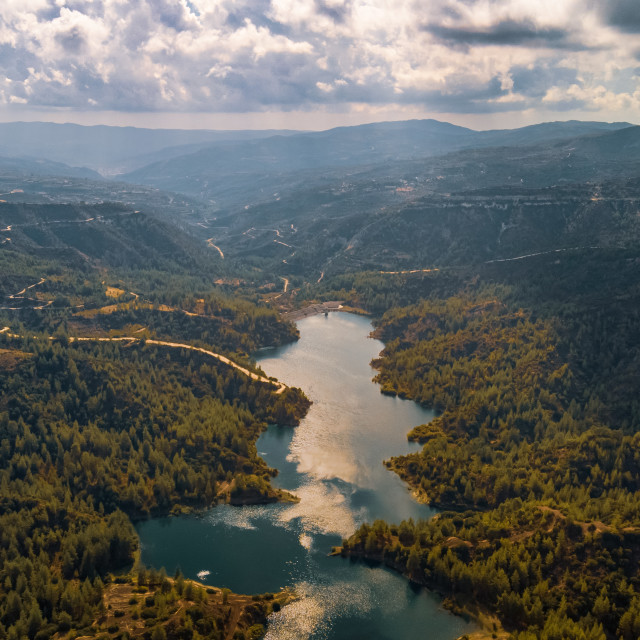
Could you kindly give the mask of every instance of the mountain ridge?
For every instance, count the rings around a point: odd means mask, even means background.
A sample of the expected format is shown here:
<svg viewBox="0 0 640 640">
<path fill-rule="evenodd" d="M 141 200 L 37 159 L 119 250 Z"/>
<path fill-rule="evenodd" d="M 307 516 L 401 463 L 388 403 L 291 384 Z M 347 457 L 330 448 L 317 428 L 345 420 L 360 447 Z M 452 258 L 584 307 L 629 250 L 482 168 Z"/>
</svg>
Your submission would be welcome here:
<svg viewBox="0 0 640 640">
<path fill-rule="evenodd" d="M 229 183 L 240 182 L 239 175 L 247 176 L 247 191 L 251 191 L 259 180 L 264 183 L 264 188 L 276 190 L 283 175 L 308 170 L 333 171 L 372 164 L 409 161 L 438 157 L 459 151 L 476 150 L 502 146 L 516 146 L 556 142 L 574 137 L 577 130 L 581 135 L 602 134 L 627 128 L 627 123 L 584 123 L 573 121 L 566 123 L 545 123 L 520 129 L 479 132 L 436 121 L 426 120 L 372 124 L 290 136 L 285 138 L 276 136 L 259 140 L 241 142 L 232 146 L 211 145 L 193 153 L 154 163 L 120 176 L 121 180 L 165 188 L 216 202 L 228 188 Z"/>
</svg>

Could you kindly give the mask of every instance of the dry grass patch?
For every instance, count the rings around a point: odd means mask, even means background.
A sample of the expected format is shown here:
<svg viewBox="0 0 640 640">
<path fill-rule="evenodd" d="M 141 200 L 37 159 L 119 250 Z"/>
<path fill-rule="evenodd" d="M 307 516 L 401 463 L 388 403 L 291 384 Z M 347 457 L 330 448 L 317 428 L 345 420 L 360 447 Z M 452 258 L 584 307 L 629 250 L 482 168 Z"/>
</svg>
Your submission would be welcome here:
<svg viewBox="0 0 640 640">
<path fill-rule="evenodd" d="M 6 371 L 10 371 L 14 369 L 22 362 L 26 359 L 32 357 L 32 354 L 18 350 L 10 349 L 0 349 L 0 368 Z"/>
<path fill-rule="evenodd" d="M 123 289 L 116 287 L 111 286 L 107 286 L 106 291 L 105 293 L 107 297 L 112 298 L 118 298 L 125 294 L 126 293 Z"/>
</svg>

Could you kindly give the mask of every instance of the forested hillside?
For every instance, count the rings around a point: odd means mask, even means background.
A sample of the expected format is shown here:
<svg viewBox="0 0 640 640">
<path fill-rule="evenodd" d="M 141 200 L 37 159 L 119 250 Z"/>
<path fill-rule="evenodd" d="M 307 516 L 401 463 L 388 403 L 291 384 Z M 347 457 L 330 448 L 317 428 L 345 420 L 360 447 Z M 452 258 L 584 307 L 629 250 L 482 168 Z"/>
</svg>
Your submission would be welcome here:
<svg viewBox="0 0 640 640">
<path fill-rule="evenodd" d="M 0 640 L 87 636 L 166 638 L 258 638 L 267 615 L 287 602 L 289 595 L 244 598 L 141 568 L 132 520 L 163 514 L 178 514 L 227 501 L 236 505 L 294 499 L 269 484 L 275 474 L 258 455 L 254 442 L 269 422 L 295 426 L 310 404 L 300 391 L 267 378 L 251 358 L 256 349 L 295 341 L 299 332 L 278 311 L 299 311 L 308 304 L 334 300 L 373 316 L 375 334 L 386 346 L 374 363 L 381 392 L 409 398 L 438 411 L 436 419 L 408 433 L 423 449 L 385 462 L 422 499 L 442 511 L 429 522 L 367 523 L 342 545 L 342 554 L 381 562 L 443 593 L 453 611 L 494 616 L 496 633 L 522 640 L 630 640 L 640 637 L 640 411 L 636 385 L 640 377 L 639 128 L 595 123 L 557 123 L 511 132 L 474 132 L 445 125 L 412 123 L 297 136 L 220 141 L 212 148 L 146 149 L 161 160 L 129 177 L 192 194 L 187 196 L 101 180 L 81 170 L 62 176 L 27 175 L 29 162 L 2 167 L 0 221 Z M 115 154 L 110 161 L 137 161 Z"/>
<path fill-rule="evenodd" d="M 226 256 L 243 261 L 251 261 L 274 272 L 312 282 L 324 277 L 366 270 L 394 271 L 447 266 L 458 266 L 552 250 L 570 248 L 628 246 L 638 237 L 638 162 L 635 151 L 631 161 L 597 160 L 592 152 L 570 164 L 577 167 L 574 174 L 560 179 L 553 166 L 557 157 L 546 146 L 541 160 L 533 149 L 483 149 L 412 164 L 379 165 L 323 179 L 307 175 L 301 183 L 255 203 L 242 200 L 242 206 L 217 213 L 215 221 L 208 221 L 196 232 L 213 236 Z"/>
<path fill-rule="evenodd" d="M 1 538 L 0 565 L 1 602 L 0 631 L 8 637 L 49 638 L 55 631 L 90 626 L 98 610 L 107 573 L 131 567 L 138 541 L 128 519 L 210 505 L 220 500 L 269 501 L 280 497 L 268 484 L 272 472 L 257 455 L 254 442 L 268 421 L 294 425 L 307 408 L 303 394 L 292 389 L 276 396 L 267 384 L 255 382 L 235 370 L 193 353 L 163 347 L 85 342 L 77 346 L 58 341 L 2 337 L 0 378 Z"/>
<path fill-rule="evenodd" d="M 309 405 L 300 390 L 276 386 L 257 374 L 249 355 L 258 348 L 296 340 L 297 329 L 262 304 L 249 286 L 241 297 L 230 295 L 213 280 L 224 281 L 225 269 L 204 244 L 163 221 L 118 204 L 8 204 L 0 205 L 0 222 L 5 240 L 0 251 L 0 553 L 0 638 L 33 638 L 117 632 L 122 624 L 135 636 L 174 637 L 196 632 L 203 638 L 223 638 L 234 633 L 260 635 L 267 614 L 287 599 L 244 599 L 211 589 L 209 594 L 189 582 L 169 580 L 155 571 L 148 577 L 143 567 L 130 574 L 138 557 L 138 539 L 130 520 L 208 507 L 222 501 L 240 504 L 292 499 L 269 485 L 274 473 L 257 454 L 254 442 L 270 421 L 295 426 Z M 115 619 L 104 606 L 124 590 L 130 594 Z M 216 354 L 227 354 L 232 362 L 191 349 L 194 345 Z M 186 344 L 185 348 L 159 345 L 157 341 Z M 229 619 L 230 605 L 239 615 Z"/>
<path fill-rule="evenodd" d="M 424 444 L 423 451 L 387 462 L 422 498 L 446 510 L 430 522 L 378 523 L 362 527 L 344 546 L 344 553 L 378 559 L 451 596 L 454 607 L 478 607 L 492 611 L 516 638 L 636 638 L 639 632 L 640 484 L 639 438 L 640 410 L 634 381 L 640 376 L 640 316 L 636 253 L 611 253 L 599 255 L 541 256 L 516 265 L 490 265 L 443 281 L 442 273 L 413 277 L 423 281 L 421 301 L 401 308 L 389 304 L 375 331 L 387 344 L 376 364 L 382 392 L 411 398 L 440 410 L 433 422 L 416 427 L 408 436 Z M 375 278 L 362 302 L 379 300 L 386 287 Z"/>
</svg>

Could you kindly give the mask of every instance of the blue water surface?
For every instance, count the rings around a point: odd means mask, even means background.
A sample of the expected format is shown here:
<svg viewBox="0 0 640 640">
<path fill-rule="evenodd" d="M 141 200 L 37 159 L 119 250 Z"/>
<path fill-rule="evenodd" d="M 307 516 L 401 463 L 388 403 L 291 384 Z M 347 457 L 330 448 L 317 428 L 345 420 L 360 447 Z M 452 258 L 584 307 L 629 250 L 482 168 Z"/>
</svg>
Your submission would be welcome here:
<svg viewBox="0 0 640 640">
<path fill-rule="evenodd" d="M 173 572 L 178 565 L 186 576 L 241 593 L 258 593 L 292 586 L 301 598 L 270 618 L 267 636 L 269 640 L 333 639 L 338 640 L 416 639 L 451 640 L 475 629 L 470 623 L 443 610 L 437 596 L 385 568 L 326 555 L 362 523 L 381 518 L 395 523 L 408 518 L 429 518 L 436 512 L 416 502 L 404 483 L 382 464 L 386 458 L 420 449 L 407 441 L 406 434 L 414 426 L 431 420 L 434 414 L 413 402 L 381 394 L 372 378 L 375 374 L 369 363 L 384 348 L 382 343 L 369 337 L 372 328 L 368 318 L 337 312 L 327 316 L 313 316 L 298 322 L 301 338 L 297 343 L 261 352 L 257 360 L 266 373 L 290 385 L 302 388 L 313 403 L 307 415 L 296 429 L 272 426 L 257 440 L 258 451 L 269 465 L 280 470 L 273 484 L 299 495 L 300 503 L 241 507 L 219 506 L 202 515 L 155 519 L 138 524 L 144 563 Z"/>
</svg>

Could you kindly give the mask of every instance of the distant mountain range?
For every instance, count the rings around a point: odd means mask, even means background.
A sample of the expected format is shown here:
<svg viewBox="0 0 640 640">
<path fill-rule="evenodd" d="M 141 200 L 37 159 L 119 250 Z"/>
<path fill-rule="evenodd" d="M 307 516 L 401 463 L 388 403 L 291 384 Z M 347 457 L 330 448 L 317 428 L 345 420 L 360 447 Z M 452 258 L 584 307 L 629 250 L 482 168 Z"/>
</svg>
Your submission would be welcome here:
<svg viewBox="0 0 640 640">
<path fill-rule="evenodd" d="M 637 221 L 640 167 L 640 128 L 626 123 L 554 122 L 511 130 L 479 132 L 432 120 L 372 124 L 313 133 L 228 132 L 226 139 L 217 132 L 190 132 L 131 130 L 131 140 L 139 140 L 139 158 L 164 158 L 110 181 L 90 170 L 76 169 L 56 162 L 27 159 L 0 159 L 0 200 L 38 204 L 73 203 L 77 208 L 109 202 L 120 203 L 128 213 L 142 211 L 145 223 L 131 227 L 143 260 L 152 260 L 151 246 L 167 247 L 165 240 L 153 240 L 152 225 L 162 227 L 162 237 L 169 238 L 174 224 L 189 232 L 193 239 L 174 251 L 183 265 L 188 254 L 214 247 L 213 254 L 265 268 L 276 274 L 316 280 L 326 273 L 370 269 L 396 269 L 508 259 L 524 254 L 581 246 L 626 246 L 640 237 Z M 61 237 L 56 228 L 24 231 L 24 248 L 62 247 L 81 232 Z M 59 129 L 71 133 L 65 153 L 81 143 L 79 133 L 105 137 L 110 128 L 67 128 Z M 130 142 L 122 146 L 119 129 L 104 150 L 106 158 L 122 158 L 133 149 Z M 136 259 L 125 235 L 113 239 L 127 262 Z M 81 237 L 91 248 L 90 229 Z M 160 146 L 181 139 L 184 145 Z M 218 137 L 214 143 L 206 140 L 208 133 Z M 103 236 L 109 228 L 96 227 Z"/>
<path fill-rule="evenodd" d="M 19 157 L 6 157 L 0 156 L 0 175 L 23 175 L 46 176 L 60 176 L 98 180 L 103 180 L 103 177 L 97 172 L 85 167 L 74 167 L 64 163 L 41 158 Z"/>
<path fill-rule="evenodd" d="M 90 126 L 36 122 L 0 123 L 0 156 L 49 160 L 75 167 L 87 167 L 108 176 L 130 172 L 129 180 L 141 182 L 160 180 L 168 174 L 172 180 L 196 165 L 198 175 L 259 171 L 285 171 L 332 166 L 348 166 L 440 155 L 463 148 L 532 144 L 629 127 L 628 123 L 581 122 L 577 121 L 545 123 L 512 130 L 478 131 L 434 120 L 413 120 L 401 122 L 389 122 L 337 128 L 319 132 L 299 132 L 288 130 L 256 130 L 234 131 L 147 129 L 130 127 Z"/>
<path fill-rule="evenodd" d="M 112 175 L 137 168 L 158 160 L 173 157 L 176 153 L 183 154 L 197 150 L 203 145 L 227 141 L 236 141 L 296 133 L 284 130 L 236 131 L 149 129 L 130 127 L 98 126 L 84 126 L 73 124 L 60 124 L 41 122 L 0 123 L 0 155 L 14 157 L 35 157 L 76 166 L 88 167 L 105 175 Z"/>
<path fill-rule="evenodd" d="M 419 266 L 466 264 L 579 245 L 626 246 L 640 237 L 636 217 L 640 191 L 640 126 L 525 146 L 520 145 L 459 150 L 445 155 L 411 160 L 390 161 L 356 167 L 336 167 L 270 175 L 240 189 L 242 176 L 231 176 L 238 191 L 225 197 L 231 204 L 220 208 L 193 231 L 210 237 L 229 256 L 245 260 L 260 257 L 276 272 L 316 279 L 324 274 L 363 269 L 410 269 Z"/>
<path fill-rule="evenodd" d="M 433 120 L 382 123 L 334 129 L 327 131 L 286 136 L 274 136 L 262 139 L 209 145 L 193 153 L 170 158 L 141 168 L 119 177 L 124 180 L 181 192 L 208 200 L 218 201 L 228 188 L 228 182 L 236 183 L 240 178 L 251 184 L 259 184 L 269 189 L 277 188 L 279 179 L 285 174 L 308 170 L 330 170 L 335 168 L 379 164 L 387 165 L 401 161 L 439 156 L 459 150 L 509 146 L 532 145 L 589 135 L 613 132 L 629 127 L 628 123 L 570 122 L 547 123 L 518 129 L 480 132 Z"/>
</svg>

